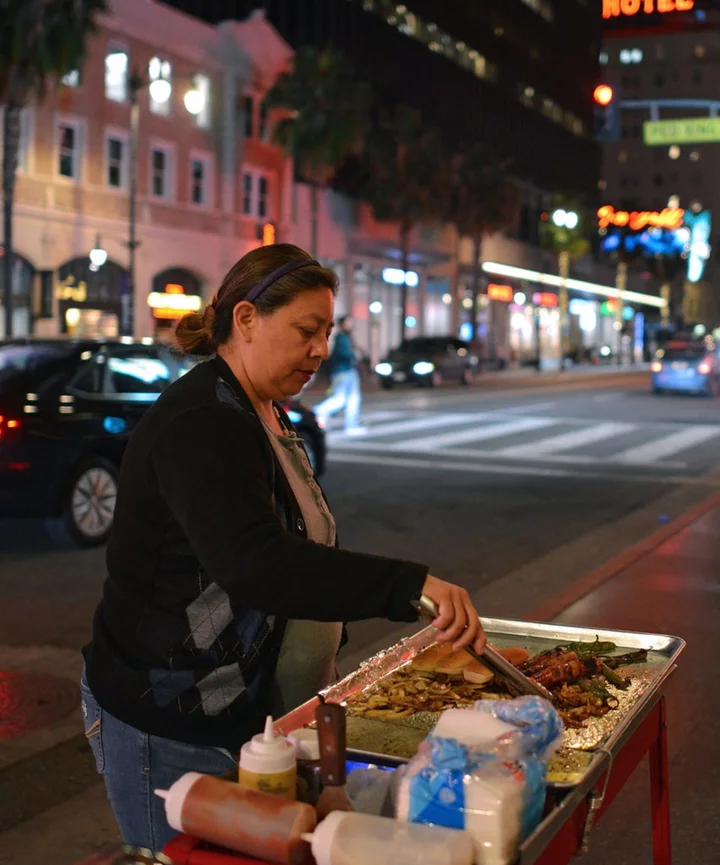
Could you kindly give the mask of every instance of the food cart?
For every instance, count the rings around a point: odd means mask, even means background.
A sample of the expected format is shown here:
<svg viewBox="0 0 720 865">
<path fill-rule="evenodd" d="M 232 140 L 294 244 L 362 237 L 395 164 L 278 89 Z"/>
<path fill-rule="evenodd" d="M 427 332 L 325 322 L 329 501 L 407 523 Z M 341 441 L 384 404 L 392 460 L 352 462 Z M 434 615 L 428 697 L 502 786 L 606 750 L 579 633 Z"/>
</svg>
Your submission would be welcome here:
<svg viewBox="0 0 720 865">
<path fill-rule="evenodd" d="M 631 671 L 633 686 L 621 705 L 578 735 L 566 730 L 563 752 L 568 760 L 560 760 L 562 772 L 549 775 L 544 819 L 520 845 L 515 865 L 563 865 L 588 848 L 592 829 L 647 754 L 650 763 L 651 799 L 654 865 L 671 865 L 670 818 L 665 692 L 685 642 L 680 638 L 662 635 L 580 628 L 558 624 L 546 624 L 498 619 L 482 619 L 489 641 L 499 649 L 520 646 L 535 654 L 558 645 L 576 642 L 611 641 L 622 651 L 647 650 L 647 662 Z M 427 628 L 362 664 L 357 670 L 322 693 L 325 701 L 344 702 L 374 687 L 403 668 L 435 641 L 435 630 Z M 164 851 L 176 865 L 233 865 L 251 861 L 234 855 L 211 852 L 194 840 L 180 837 Z M 408 758 L 363 746 L 349 737 L 348 758 L 382 766 L 398 766 Z M 276 722 L 276 731 L 285 734 L 312 725 L 320 698 L 315 698 Z"/>
</svg>

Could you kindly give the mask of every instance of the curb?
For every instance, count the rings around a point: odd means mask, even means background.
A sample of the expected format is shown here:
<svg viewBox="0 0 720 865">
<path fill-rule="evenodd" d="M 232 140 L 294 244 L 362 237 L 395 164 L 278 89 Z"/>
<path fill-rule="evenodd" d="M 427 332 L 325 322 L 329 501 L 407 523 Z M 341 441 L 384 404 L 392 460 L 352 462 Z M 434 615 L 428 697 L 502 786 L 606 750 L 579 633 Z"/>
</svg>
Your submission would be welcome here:
<svg viewBox="0 0 720 865">
<path fill-rule="evenodd" d="M 597 568 L 589 572 L 575 582 L 567 589 L 532 610 L 527 617 L 530 621 L 549 622 L 565 610 L 614 577 L 618 575 L 642 558 L 709 512 L 720 506 L 720 493 L 716 493 L 701 502 L 671 522 Z"/>
</svg>

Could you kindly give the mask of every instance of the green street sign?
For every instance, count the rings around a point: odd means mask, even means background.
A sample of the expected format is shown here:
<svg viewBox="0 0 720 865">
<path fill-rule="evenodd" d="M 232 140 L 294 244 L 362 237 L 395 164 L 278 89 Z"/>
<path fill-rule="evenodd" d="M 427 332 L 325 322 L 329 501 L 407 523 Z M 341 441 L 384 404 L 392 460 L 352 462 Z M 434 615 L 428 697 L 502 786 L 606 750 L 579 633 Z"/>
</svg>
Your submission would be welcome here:
<svg viewBox="0 0 720 865">
<path fill-rule="evenodd" d="M 644 122 L 644 143 L 649 146 L 661 146 L 699 143 L 720 142 L 720 117 L 701 117 Z"/>
</svg>

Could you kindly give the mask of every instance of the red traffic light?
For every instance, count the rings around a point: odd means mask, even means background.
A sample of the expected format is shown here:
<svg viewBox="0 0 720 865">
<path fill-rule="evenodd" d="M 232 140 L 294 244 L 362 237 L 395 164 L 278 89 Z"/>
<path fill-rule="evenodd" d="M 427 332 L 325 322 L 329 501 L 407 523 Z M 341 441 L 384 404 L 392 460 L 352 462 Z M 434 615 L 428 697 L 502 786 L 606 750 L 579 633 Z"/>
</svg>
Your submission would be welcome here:
<svg viewBox="0 0 720 865">
<path fill-rule="evenodd" d="M 593 93 L 593 98 L 596 103 L 601 106 L 604 107 L 608 106 L 612 101 L 614 96 L 612 87 L 606 84 L 601 84 L 596 87 Z"/>
</svg>

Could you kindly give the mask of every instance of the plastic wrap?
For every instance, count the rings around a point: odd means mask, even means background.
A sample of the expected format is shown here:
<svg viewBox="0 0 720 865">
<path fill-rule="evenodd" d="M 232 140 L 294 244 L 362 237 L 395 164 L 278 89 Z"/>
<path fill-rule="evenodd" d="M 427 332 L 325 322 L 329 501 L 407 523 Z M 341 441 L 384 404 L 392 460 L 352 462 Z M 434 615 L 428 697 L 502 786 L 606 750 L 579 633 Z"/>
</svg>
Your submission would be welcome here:
<svg viewBox="0 0 720 865">
<path fill-rule="evenodd" d="M 537 697 L 522 697 L 514 700 L 482 703 L 474 710 L 458 710 L 442 718 L 442 735 L 431 734 L 410 762 L 400 782 L 396 806 L 398 818 L 411 822 L 432 824 L 466 831 L 473 837 L 476 865 L 507 865 L 514 860 L 519 844 L 535 827 L 542 817 L 545 795 L 546 761 L 559 743 L 563 727 L 562 721 L 550 703 Z"/>
</svg>

